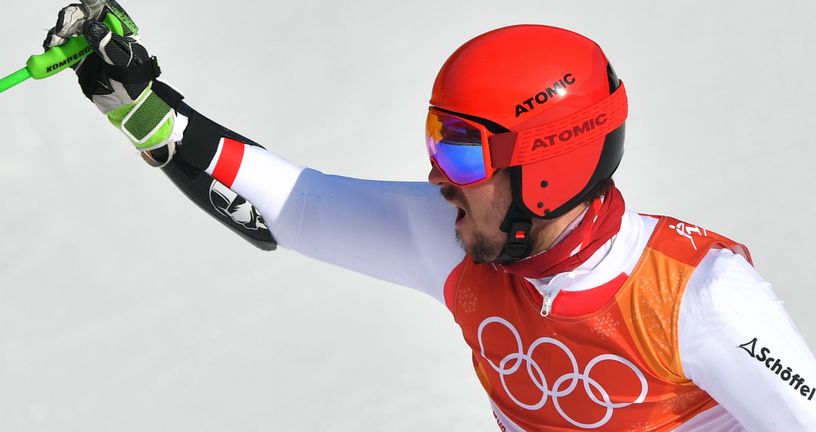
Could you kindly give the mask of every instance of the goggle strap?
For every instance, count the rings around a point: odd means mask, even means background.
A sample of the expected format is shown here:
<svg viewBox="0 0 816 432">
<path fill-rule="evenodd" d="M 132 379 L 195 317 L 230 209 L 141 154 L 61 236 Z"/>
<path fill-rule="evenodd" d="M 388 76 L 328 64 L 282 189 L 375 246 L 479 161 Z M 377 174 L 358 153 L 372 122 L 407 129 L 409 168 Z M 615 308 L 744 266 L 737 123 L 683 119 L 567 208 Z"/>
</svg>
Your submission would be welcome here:
<svg viewBox="0 0 816 432">
<path fill-rule="evenodd" d="M 494 168 L 525 165 L 560 156 L 584 146 L 613 131 L 623 124 L 627 117 L 628 101 L 622 81 L 620 87 L 612 94 L 600 102 L 565 118 L 537 127 L 514 132 L 510 132 L 493 135 L 489 138 L 491 163 Z"/>
</svg>

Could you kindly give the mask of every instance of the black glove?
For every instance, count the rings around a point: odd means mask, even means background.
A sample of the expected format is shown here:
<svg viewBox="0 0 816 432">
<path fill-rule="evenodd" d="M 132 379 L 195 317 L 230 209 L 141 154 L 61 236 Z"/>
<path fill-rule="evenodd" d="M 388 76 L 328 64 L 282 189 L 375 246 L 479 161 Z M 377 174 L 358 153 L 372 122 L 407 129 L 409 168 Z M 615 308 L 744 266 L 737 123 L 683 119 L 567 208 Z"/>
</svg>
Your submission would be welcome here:
<svg viewBox="0 0 816 432">
<path fill-rule="evenodd" d="M 84 35 L 94 51 L 74 67 L 83 92 L 111 122 L 127 136 L 137 149 L 143 152 L 168 147 L 166 163 L 174 152 L 175 142 L 181 140 L 184 124 L 178 124 L 176 112 L 165 100 L 153 90 L 160 71 L 155 57 L 150 57 L 146 49 L 139 42 L 138 28 L 119 4 L 114 1 L 87 0 L 80 4 L 69 5 L 60 11 L 56 26 L 50 30 L 44 44 L 44 49 L 63 44 L 72 36 Z M 110 13 L 122 23 L 124 36 L 117 35 L 101 22 Z"/>
<path fill-rule="evenodd" d="M 154 166 L 161 166 L 163 171 L 184 194 L 206 212 L 249 242 L 264 250 L 275 250 L 276 242 L 257 210 L 243 198 L 207 174 L 205 170 L 216 151 L 220 137 L 230 137 L 252 145 L 256 144 L 204 117 L 182 102 L 182 95 L 157 79 L 160 72 L 156 61 L 139 42 L 138 28 L 115 0 L 82 0 L 83 4 L 72 4 L 60 11 L 56 27 L 50 30 L 44 44 L 45 49 L 63 44 L 71 37 L 83 34 L 94 51 L 74 67 L 84 94 L 120 129 L 128 136 L 147 162 Z M 123 36 L 115 34 L 102 23 L 110 13 L 123 24 Z M 180 146 L 176 156 L 176 145 L 183 139 L 186 144 Z"/>
</svg>

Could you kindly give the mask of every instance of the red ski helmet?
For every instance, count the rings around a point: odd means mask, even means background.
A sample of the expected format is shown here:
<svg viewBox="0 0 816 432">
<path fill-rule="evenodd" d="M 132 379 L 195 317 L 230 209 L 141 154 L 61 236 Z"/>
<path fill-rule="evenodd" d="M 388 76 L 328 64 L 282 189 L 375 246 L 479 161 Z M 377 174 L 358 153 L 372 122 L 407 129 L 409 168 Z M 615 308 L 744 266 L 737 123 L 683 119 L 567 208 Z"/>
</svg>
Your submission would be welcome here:
<svg viewBox="0 0 816 432">
<path fill-rule="evenodd" d="M 427 130 L 431 160 L 450 181 L 454 173 L 443 165 L 457 161 L 437 154 L 437 145 L 444 144 L 443 129 L 451 130 L 464 124 L 466 133 L 459 132 L 458 149 L 478 149 L 466 159 L 472 165 L 474 155 L 483 152 L 482 173 L 463 179 L 488 179 L 497 168 L 510 168 L 514 201 L 502 228 L 513 236 L 511 222 L 535 217 L 551 219 L 562 215 L 586 199 L 598 183 L 611 177 L 622 159 L 627 101 L 625 91 L 600 47 L 590 39 L 568 30 L 542 25 L 517 25 L 490 31 L 469 41 L 454 52 L 442 67 L 434 83 Z M 452 181 L 460 186 L 475 182 L 468 181 Z"/>
</svg>

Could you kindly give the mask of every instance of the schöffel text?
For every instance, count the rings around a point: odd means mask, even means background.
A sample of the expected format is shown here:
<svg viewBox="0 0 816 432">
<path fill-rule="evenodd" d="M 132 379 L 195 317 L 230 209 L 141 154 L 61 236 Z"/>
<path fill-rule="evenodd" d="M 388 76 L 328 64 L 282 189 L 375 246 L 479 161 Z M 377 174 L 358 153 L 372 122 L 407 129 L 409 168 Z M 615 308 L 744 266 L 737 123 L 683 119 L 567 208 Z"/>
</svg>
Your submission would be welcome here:
<svg viewBox="0 0 816 432">
<path fill-rule="evenodd" d="M 752 340 L 738 346 L 749 354 L 753 358 L 760 362 L 769 370 L 778 376 L 783 382 L 787 383 L 795 391 L 809 400 L 813 400 L 816 388 L 805 384 L 805 378 L 796 373 L 791 367 L 784 364 L 783 360 L 771 356 L 771 349 L 764 347 L 757 347 L 758 339 L 754 337 Z"/>
</svg>

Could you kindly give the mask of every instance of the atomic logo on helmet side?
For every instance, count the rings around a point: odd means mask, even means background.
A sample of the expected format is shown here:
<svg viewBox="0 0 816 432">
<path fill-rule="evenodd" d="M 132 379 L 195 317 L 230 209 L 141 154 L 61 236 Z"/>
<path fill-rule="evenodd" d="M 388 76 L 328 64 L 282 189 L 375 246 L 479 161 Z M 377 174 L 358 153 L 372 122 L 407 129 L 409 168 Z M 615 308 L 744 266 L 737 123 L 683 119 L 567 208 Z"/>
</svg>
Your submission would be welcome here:
<svg viewBox="0 0 816 432">
<path fill-rule="evenodd" d="M 536 105 L 542 105 L 549 101 L 551 97 L 560 96 L 564 96 L 566 93 L 566 88 L 576 82 L 576 80 L 573 73 L 567 73 L 561 79 L 557 81 L 550 87 L 548 87 L 544 90 L 516 105 L 515 112 L 516 118 L 533 110 Z"/>
</svg>

